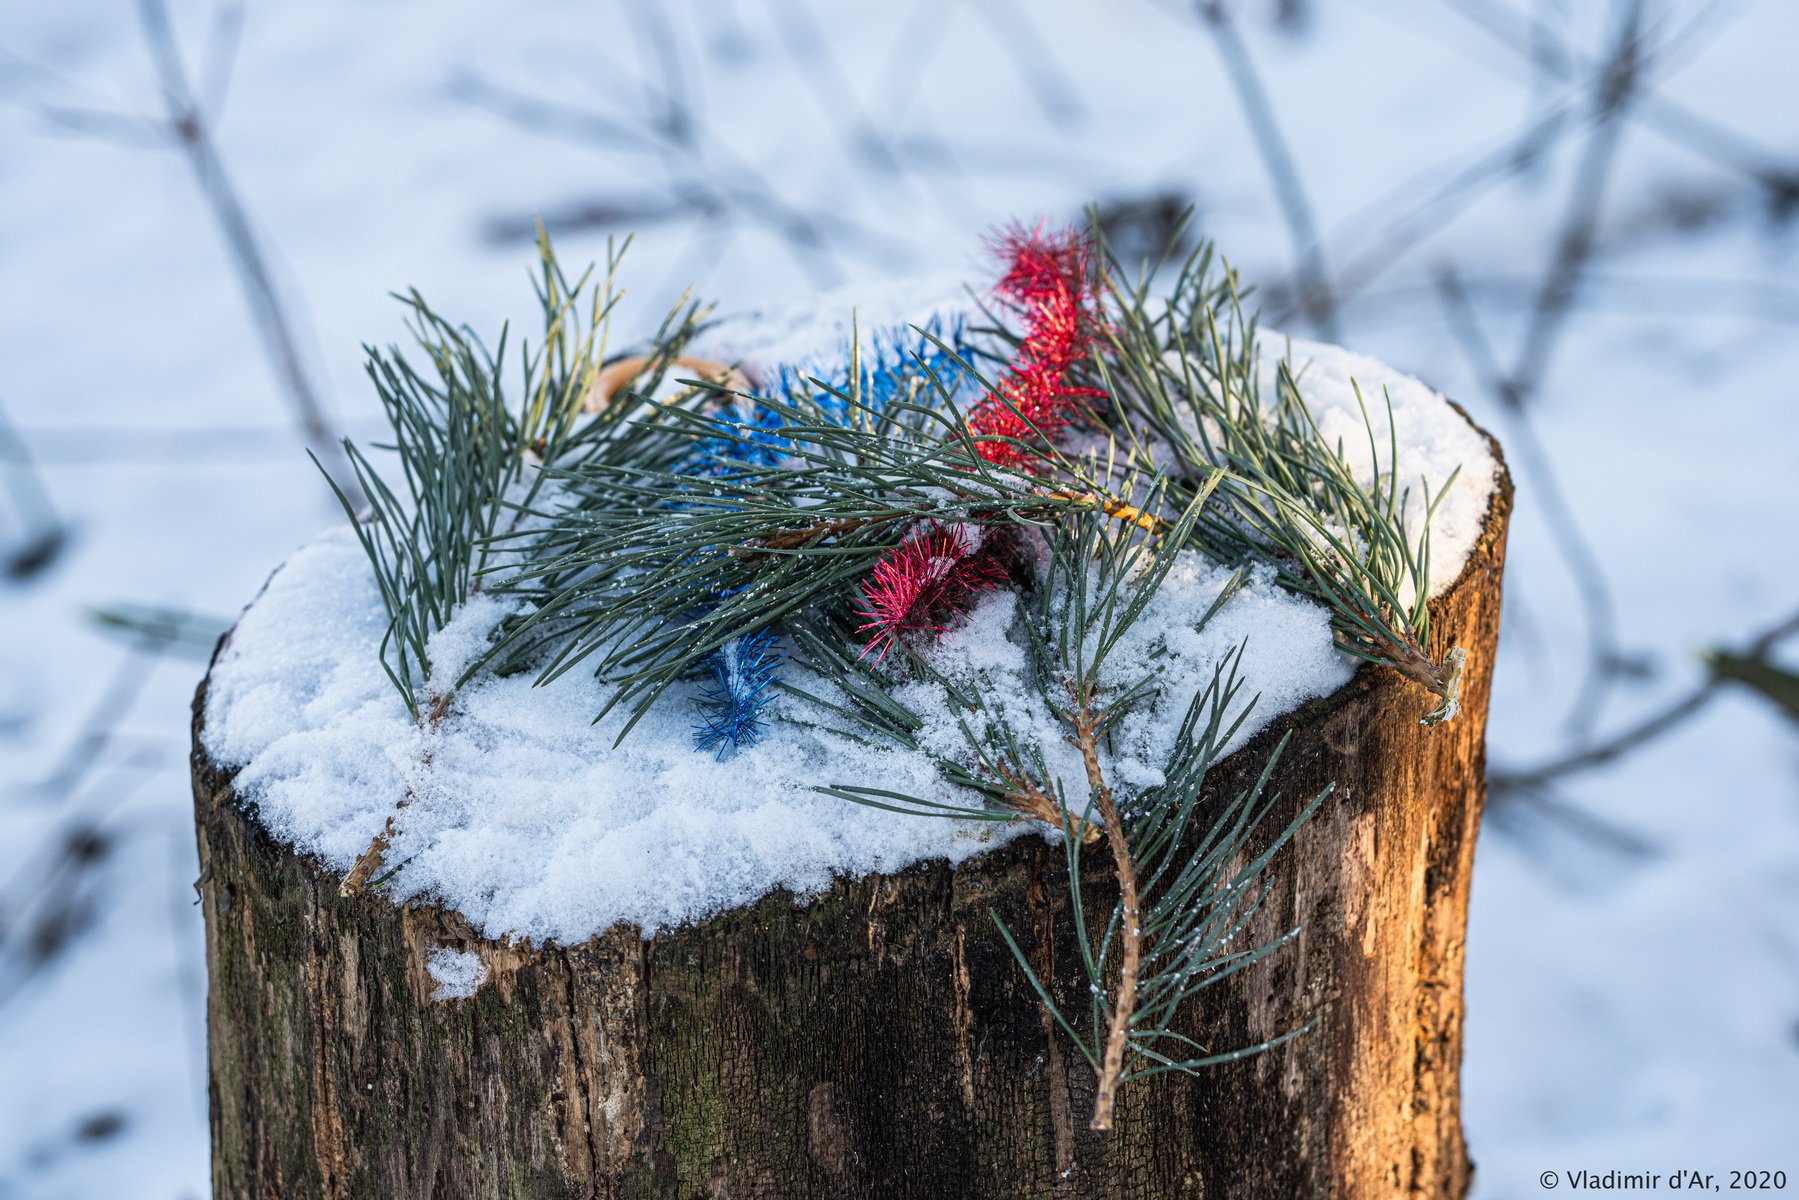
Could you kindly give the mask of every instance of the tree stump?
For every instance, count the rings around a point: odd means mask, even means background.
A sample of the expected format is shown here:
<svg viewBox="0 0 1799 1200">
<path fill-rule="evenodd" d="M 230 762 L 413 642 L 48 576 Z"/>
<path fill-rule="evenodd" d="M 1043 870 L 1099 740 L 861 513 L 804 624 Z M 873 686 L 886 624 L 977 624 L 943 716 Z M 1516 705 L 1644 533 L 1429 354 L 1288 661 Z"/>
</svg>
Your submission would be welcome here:
<svg viewBox="0 0 1799 1200">
<path fill-rule="evenodd" d="M 1059 849 L 1026 837 L 953 869 L 940 862 L 839 883 L 803 905 L 785 894 L 649 940 L 621 927 L 576 946 L 519 947 L 481 939 L 456 913 L 371 895 L 340 898 L 337 878 L 268 836 L 199 746 L 205 684 L 196 700 L 193 766 L 209 968 L 209 1047 L 214 1190 L 217 1197 L 870 1197 L 1463 1197 L 1472 1174 L 1460 1126 L 1464 937 L 1474 843 L 1484 798 L 1484 737 L 1511 489 L 1500 479 L 1481 539 L 1456 583 L 1432 607 L 1435 638 L 1469 651 L 1462 716 L 1435 729 L 1417 723 L 1430 698 L 1390 671 L 1364 666 L 1344 688 L 1276 720 L 1214 773 L 1215 796 L 1247 787 L 1284 731 L 1295 732 L 1274 779 L 1283 800 L 1260 829 L 1264 843 L 1327 783 L 1337 790 L 1275 861 L 1269 894 L 1246 934 L 1257 945 L 1304 926 L 1288 947 L 1200 994 L 1179 1028 L 1215 1051 L 1251 1045 L 1313 1022 L 1310 1032 L 1276 1049 L 1189 1077 L 1171 1073 L 1125 1087 L 1114 1134 L 1087 1129 L 1096 1077 L 1040 1004 L 993 926 L 997 912 L 1066 1001 L 1083 995 Z M 488 976 L 472 998 L 435 1001 L 426 959 L 439 946 L 478 952 Z M 1085 880 L 1091 914 L 1104 914 L 1116 896 L 1108 856 L 1094 853 Z"/>
</svg>

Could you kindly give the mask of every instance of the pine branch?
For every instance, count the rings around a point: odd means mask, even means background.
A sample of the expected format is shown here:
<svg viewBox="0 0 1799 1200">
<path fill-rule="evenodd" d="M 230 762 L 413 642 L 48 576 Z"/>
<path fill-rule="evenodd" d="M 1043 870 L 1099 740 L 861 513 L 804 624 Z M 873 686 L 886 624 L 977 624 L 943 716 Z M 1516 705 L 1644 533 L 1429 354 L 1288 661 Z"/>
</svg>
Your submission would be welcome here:
<svg viewBox="0 0 1799 1200">
<path fill-rule="evenodd" d="M 371 564 L 389 621 L 380 651 L 383 669 L 420 727 L 433 731 L 450 711 L 461 680 L 434 680 L 430 642 L 497 569 L 511 569 L 530 543 L 520 524 L 544 488 L 545 476 L 533 463 L 549 459 L 572 462 L 636 449 L 632 439 L 619 437 L 620 419 L 603 414 L 583 421 L 583 401 L 597 380 L 607 326 L 618 297 L 614 279 L 622 249 L 612 251 L 603 284 L 591 288 L 591 272 L 571 283 L 561 270 L 546 237 L 540 236 L 540 274 L 535 287 L 544 322 L 538 349 L 522 346 L 523 394 L 515 413 L 505 399 L 506 332 L 491 355 L 473 333 L 440 317 L 416 291 L 400 298 L 411 311 L 411 330 L 428 366 L 419 369 L 397 348 L 369 351 L 368 369 L 392 429 L 399 470 L 398 490 L 348 438 L 342 443 L 360 489 L 369 499 L 366 517 L 320 463 Z M 340 888 L 347 896 L 365 888 L 382 863 L 409 797 L 402 799 L 347 875 Z M 672 362 L 699 314 L 693 308 L 663 326 L 674 332 L 657 345 L 658 362 Z"/>
<path fill-rule="evenodd" d="M 1231 948 L 1265 896 L 1264 871 L 1328 791 L 1270 837 L 1259 830 L 1279 799 L 1266 794 L 1277 752 L 1255 784 L 1230 800 L 1207 793 L 1207 777 L 1249 712 L 1231 655 L 1193 695 L 1169 695 L 1166 644 L 1152 640 L 1133 674 L 1111 664 L 1183 553 L 1274 569 L 1282 585 L 1327 605 L 1338 646 L 1414 678 L 1442 701 L 1427 720 L 1446 720 L 1457 708 L 1462 651 L 1430 654 L 1429 519 L 1451 480 L 1401 487 L 1396 430 L 1380 446 L 1364 404 L 1374 478 L 1364 485 L 1340 445 L 1326 441 L 1285 363 L 1270 397 L 1259 395 L 1255 328 L 1232 276 L 1202 250 L 1178 267 L 1164 302 L 1079 241 L 1035 236 L 1017 241 L 999 305 L 1024 331 L 925 328 L 852 339 L 844 363 L 786 364 L 763 376 L 686 353 L 704 310 L 683 300 L 641 354 L 604 362 L 615 254 L 602 287 L 566 280 L 543 244 L 544 341 L 523 353 L 523 398 L 514 409 L 501 382 L 507 338 L 495 353 L 409 296 L 428 368 L 416 371 L 398 351 L 371 355 L 371 372 L 393 425 L 401 475 L 392 487 L 349 446 L 372 511 L 357 527 L 390 617 L 382 663 L 419 722 L 432 729 L 478 672 L 534 671 L 539 683 L 585 668 L 605 685 L 600 717 L 623 710 L 620 742 L 671 688 L 702 688 L 695 746 L 724 755 L 755 744 L 774 694 L 783 718 L 929 757 L 948 790 L 918 797 L 864 781 L 823 784 L 822 793 L 897 812 L 999 822 L 1035 821 L 1062 834 L 1092 1021 L 1082 1034 L 1001 926 L 1035 990 L 1100 1076 L 1092 1127 L 1110 1129 L 1120 1089 L 1133 1079 L 1225 1061 L 1276 1043 L 1214 1055 L 1175 1030 L 1176 1014 L 1195 991 L 1277 952 L 1287 937 L 1245 952 Z M 1010 589 L 1029 667 L 1028 688 L 999 688 L 984 667 L 940 661 L 928 645 L 990 586 Z M 477 590 L 515 607 L 482 657 L 450 681 L 432 670 L 431 640 Z M 1157 785 L 1122 787 L 1108 765 L 1113 735 L 1173 704 L 1185 713 Z M 1081 891 L 1081 853 L 1104 841 L 1121 894 L 1109 915 L 1089 924 Z M 402 802 L 345 883 L 375 887 L 406 802 Z M 913 712 L 906 684 L 941 687 L 946 711 Z M 1193 625 L 1204 629 L 1243 581 L 1242 569 Z"/>
<path fill-rule="evenodd" d="M 625 704 L 631 712 L 620 739 L 667 689 L 695 674 L 704 660 L 734 638 L 792 621 L 810 610 L 856 608 L 868 573 L 926 523 L 1044 524 L 1069 513 L 1107 509 L 1141 523 L 1144 515 L 1113 493 L 1108 483 L 1062 455 L 1052 457 L 1065 485 L 1049 487 L 1039 475 L 987 460 L 950 396 L 941 396 L 943 408 L 890 402 L 877 413 L 857 391 L 843 397 L 848 421 L 813 397 L 748 397 L 775 421 L 789 451 L 772 466 L 705 446 L 750 444 L 759 433 L 717 412 L 666 405 L 638 421 L 689 446 L 659 468 L 613 457 L 545 470 L 571 503 L 545 518 L 530 561 L 503 586 L 533 609 L 510 638 L 534 637 L 548 651 L 538 670 L 545 682 L 583 663 L 615 687 L 605 709 Z"/>
<path fill-rule="evenodd" d="M 1181 471 L 1196 474 L 1224 471 L 1217 501 L 1198 532 L 1205 549 L 1227 561 L 1261 561 L 1274 567 L 1282 584 L 1328 605 L 1339 648 L 1359 658 L 1389 666 L 1435 693 L 1440 704 L 1422 720 L 1431 725 L 1456 716 L 1465 654 L 1457 648 L 1431 655 L 1429 599 L 1430 521 L 1455 475 L 1436 484 L 1420 479 L 1422 520 L 1416 540 L 1406 531 L 1412 493 L 1397 477 L 1398 437 L 1389 406 L 1387 445 L 1380 445 L 1365 400 L 1357 388 L 1376 482 L 1363 486 L 1341 446 L 1324 437 L 1287 362 L 1279 364 L 1273 398 L 1260 395 L 1255 318 L 1245 314 L 1235 278 L 1228 269 L 1214 273 L 1210 249 L 1200 249 L 1177 268 L 1166 300 L 1152 301 L 1148 279 L 1126 285 L 1116 267 L 1109 273 L 1108 352 L 1092 361 L 1124 427 L 1147 429 L 1171 450 Z"/>
<path fill-rule="evenodd" d="M 1054 1002 L 1045 983 L 1002 923 L 998 927 L 1042 1002 L 1095 1068 L 1100 1080 L 1092 1123 L 1099 1130 L 1111 1128 L 1119 1089 L 1130 1080 L 1172 1069 L 1192 1070 L 1230 1056 L 1185 1056 L 1192 1044 L 1171 1028 L 1174 1014 L 1195 989 L 1261 960 L 1287 939 L 1247 952 L 1229 949 L 1260 901 L 1259 879 L 1274 854 L 1324 798 L 1319 796 L 1257 856 L 1246 849 L 1274 802 L 1263 795 L 1273 760 L 1256 786 L 1222 807 L 1211 828 L 1196 830 L 1207 773 L 1247 715 L 1235 674 L 1236 656 L 1219 665 L 1209 686 L 1191 698 L 1161 785 L 1120 796 L 1105 775 L 1105 745 L 1114 731 L 1167 701 L 1159 664 L 1136 678 L 1115 676 L 1107 660 L 1141 618 L 1200 522 L 1208 496 L 1200 495 L 1153 533 L 1092 506 L 1062 512 L 1040 529 L 1048 559 L 1018 602 L 1039 696 L 1080 756 L 1087 801 L 1077 814 L 1040 746 L 1015 730 L 1002 690 L 979 669 L 970 674 L 912 651 L 879 666 L 844 651 L 845 630 L 809 625 L 795 639 L 797 656 L 821 676 L 838 682 L 844 702 L 805 697 L 830 710 L 838 732 L 920 748 L 915 735 L 926 719 L 901 705 L 893 691 L 900 680 L 927 680 L 944 688 L 966 743 L 962 755 L 937 759 L 943 778 L 971 793 L 967 807 L 863 786 L 835 784 L 819 790 L 860 803 L 918 814 L 1037 820 L 1062 833 L 1084 971 L 1093 997 L 1093 1036 L 1084 1036 Z M 1080 883 L 1082 850 L 1104 840 L 1121 893 L 1097 941 L 1089 936 Z M 1241 584 L 1240 574 L 1194 622 L 1203 630 Z M 1144 509 L 1162 508 L 1168 485 L 1159 479 L 1144 491 Z"/>
</svg>

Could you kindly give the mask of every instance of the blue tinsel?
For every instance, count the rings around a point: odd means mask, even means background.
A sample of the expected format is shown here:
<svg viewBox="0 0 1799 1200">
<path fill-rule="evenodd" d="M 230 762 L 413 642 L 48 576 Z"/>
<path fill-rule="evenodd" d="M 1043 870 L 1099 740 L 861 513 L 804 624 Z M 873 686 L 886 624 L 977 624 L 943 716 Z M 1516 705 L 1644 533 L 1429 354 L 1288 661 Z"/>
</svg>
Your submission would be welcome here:
<svg viewBox="0 0 1799 1200">
<path fill-rule="evenodd" d="M 860 355 L 861 389 L 851 388 L 852 356 L 848 348 L 836 359 L 783 364 L 776 371 L 770 392 L 815 420 L 846 426 L 880 416 L 892 404 L 903 401 L 929 408 L 941 400 L 941 387 L 956 392 L 964 376 L 954 357 L 968 355 L 961 320 L 945 323 L 933 317 L 923 328 L 954 350 L 954 356 L 911 328 L 886 329 L 875 333 Z M 711 478 L 729 478 L 740 470 L 774 467 L 792 453 L 791 440 L 782 432 L 788 422 L 765 404 L 745 400 L 736 412 L 714 418 L 721 436 L 703 439 L 682 469 L 687 474 Z M 853 410 L 848 397 L 855 395 L 861 407 Z"/>
<path fill-rule="evenodd" d="M 729 479 L 744 469 L 775 467 L 791 452 L 789 439 L 779 432 L 784 424 L 777 414 L 760 403 L 754 403 L 754 413 L 747 418 L 739 416 L 719 416 L 712 418 L 714 425 L 721 430 L 720 436 L 702 439 L 688 460 L 680 469 L 685 474 L 711 478 Z"/>
<path fill-rule="evenodd" d="M 877 417 L 897 401 L 928 407 L 940 402 L 942 390 L 957 391 L 964 376 L 953 355 L 911 328 L 878 331 L 860 356 L 861 389 L 851 388 L 852 357 L 847 349 L 835 363 L 785 364 L 778 369 L 771 392 L 808 415 L 845 426 Z M 713 678 L 701 701 L 707 716 L 695 729 L 695 749 L 715 752 L 721 760 L 728 751 L 756 744 L 765 730 L 763 715 L 782 655 L 775 650 L 776 634 L 772 629 L 734 639 L 716 651 L 709 661 Z M 776 467 L 793 452 L 783 417 L 764 404 L 744 400 L 746 411 L 716 418 L 722 435 L 702 441 L 682 471 L 690 475 L 725 480 L 742 470 Z M 923 327 L 965 359 L 969 353 L 960 319 L 946 325 L 934 318 Z M 853 411 L 845 396 L 856 395 L 862 408 Z"/>
<path fill-rule="evenodd" d="M 775 634 L 770 630 L 735 638 L 725 644 L 710 657 L 713 680 L 701 701 L 707 713 L 704 722 L 695 726 L 695 746 L 700 751 L 713 750 L 721 760 L 729 750 L 755 745 L 764 733 L 763 710 L 772 697 L 769 691 L 782 656 L 775 649 Z"/>
<path fill-rule="evenodd" d="M 774 391 L 800 406 L 807 401 L 829 420 L 841 425 L 881 415 L 890 405 L 902 401 L 931 408 L 942 399 L 940 387 L 954 393 L 962 381 L 962 371 L 955 356 L 968 357 L 961 319 L 947 324 L 934 317 L 923 326 L 929 337 L 908 327 L 877 331 L 859 357 L 861 379 L 859 393 L 852 386 L 852 357 L 848 350 L 832 361 L 784 365 L 778 371 Z M 856 394 L 862 409 L 854 412 L 846 398 Z M 948 345 L 954 355 L 937 345 L 938 340 Z"/>
</svg>

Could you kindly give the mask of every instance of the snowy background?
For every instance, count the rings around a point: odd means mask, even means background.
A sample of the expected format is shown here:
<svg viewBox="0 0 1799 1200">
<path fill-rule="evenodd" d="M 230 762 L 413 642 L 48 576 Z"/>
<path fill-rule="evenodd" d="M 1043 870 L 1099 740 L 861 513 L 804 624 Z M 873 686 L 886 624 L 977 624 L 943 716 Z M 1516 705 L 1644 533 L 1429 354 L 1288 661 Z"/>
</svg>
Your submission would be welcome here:
<svg viewBox="0 0 1799 1200">
<path fill-rule="evenodd" d="M 1153 246 L 1185 205 L 1262 291 L 1270 321 L 1379 355 L 1457 396 L 1504 441 L 1520 489 L 1491 743 L 1496 792 L 1479 852 L 1469 953 L 1465 1118 L 1482 1197 L 1536 1195 L 1544 1169 L 1784 1168 L 1799 1183 L 1799 702 L 1708 675 L 1707 648 L 1750 654 L 1740 674 L 1773 689 L 1799 649 L 1771 638 L 1799 605 L 1799 109 L 1793 82 L 1799 7 L 1781 0 L 1253 0 L 1227 5 L 1084 0 L 769 0 L 501 5 L 335 0 L 161 9 L 114 0 L 0 6 L 0 1197 L 204 1196 L 207 1186 L 203 955 L 186 763 L 188 702 L 212 634 L 335 509 L 303 453 L 311 429 L 372 434 L 377 410 L 358 346 L 402 336 L 390 290 L 416 284 L 440 309 L 487 331 L 530 312 L 531 221 L 545 218 L 569 261 L 602 256 L 606 237 L 635 230 L 627 324 L 642 329 L 688 283 L 738 309 L 872 276 L 954 270 L 980 276 L 980 231 L 1010 216 L 1072 217 L 1093 200 L 1126 251 Z"/>
</svg>

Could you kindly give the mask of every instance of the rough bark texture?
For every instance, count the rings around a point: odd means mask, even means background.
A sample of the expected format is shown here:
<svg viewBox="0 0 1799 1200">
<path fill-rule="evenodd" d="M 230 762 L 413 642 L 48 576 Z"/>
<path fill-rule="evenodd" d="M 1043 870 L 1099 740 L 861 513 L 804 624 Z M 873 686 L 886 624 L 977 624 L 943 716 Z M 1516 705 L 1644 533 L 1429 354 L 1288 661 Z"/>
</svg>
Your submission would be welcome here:
<svg viewBox="0 0 1799 1200">
<path fill-rule="evenodd" d="M 1284 730 L 1296 731 L 1276 776 L 1283 799 L 1265 834 L 1330 782 L 1338 789 L 1275 862 L 1269 895 L 1248 935 L 1259 942 L 1304 925 L 1294 944 L 1212 990 L 1186 1015 L 1185 1031 L 1215 1049 L 1253 1044 L 1315 1020 L 1313 1031 L 1278 1049 L 1189 1078 L 1172 1074 L 1125 1087 L 1114 1134 L 1088 1131 L 1095 1075 L 1053 1028 L 993 927 L 997 911 L 1070 999 L 1082 993 L 1058 850 L 1028 838 L 954 870 L 940 864 L 847 881 L 803 906 L 784 894 L 648 942 L 624 928 L 574 947 L 518 948 L 482 940 L 455 913 L 368 896 L 340 899 L 336 878 L 269 838 L 198 746 L 205 685 L 195 705 L 194 777 L 208 942 L 213 1178 L 217 1197 L 919 1197 L 1462 1197 L 1471 1176 L 1459 1114 L 1466 902 L 1484 787 L 1484 730 L 1497 634 L 1509 484 L 1500 484 L 1482 541 L 1457 584 L 1434 607 L 1437 641 L 1469 650 L 1464 713 L 1446 727 L 1419 727 L 1429 697 L 1389 671 L 1364 667 L 1344 688 L 1273 723 L 1217 772 L 1217 794 L 1246 786 Z M 437 945 L 478 950 L 491 973 L 474 998 L 434 1003 L 425 957 Z M 1086 885 L 1096 914 L 1116 895 L 1106 855 L 1092 853 Z"/>
</svg>

